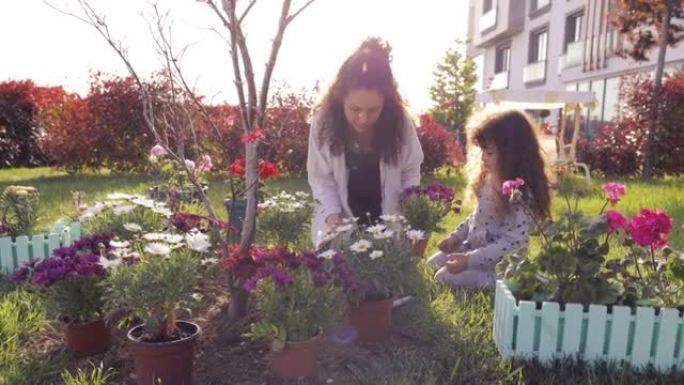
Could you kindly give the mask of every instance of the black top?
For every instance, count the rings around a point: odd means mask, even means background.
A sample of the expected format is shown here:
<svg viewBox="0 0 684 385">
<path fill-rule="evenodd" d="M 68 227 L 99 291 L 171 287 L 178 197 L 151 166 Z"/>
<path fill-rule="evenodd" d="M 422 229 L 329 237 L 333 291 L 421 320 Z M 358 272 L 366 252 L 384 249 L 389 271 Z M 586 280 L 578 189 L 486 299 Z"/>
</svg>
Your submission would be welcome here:
<svg viewBox="0 0 684 385">
<path fill-rule="evenodd" d="M 371 149 L 365 150 L 357 143 L 352 142 L 345 145 L 345 154 L 346 164 L 349 171 L 348 186 L 348 202 L 353 215 L 359 218 L 359 223 L 369 225 L 376 222 L 381 214 L 381 203 L 382 197 L 380 176 L 379 157 Z"/>
</svg>

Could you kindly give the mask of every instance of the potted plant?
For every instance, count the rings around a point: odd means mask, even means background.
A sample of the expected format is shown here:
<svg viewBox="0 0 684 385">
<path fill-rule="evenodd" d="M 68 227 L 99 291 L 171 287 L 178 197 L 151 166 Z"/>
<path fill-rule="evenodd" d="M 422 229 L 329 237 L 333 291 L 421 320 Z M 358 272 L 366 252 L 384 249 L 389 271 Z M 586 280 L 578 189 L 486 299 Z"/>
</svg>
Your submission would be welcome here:
<svg viewBox="0 0 684 385">
<path fill-rule="evenodd" d="M 303 246 L 303 242 L 308 241 L 307 235 L 308 235 L 307 227 L 313 212 L 313 206 L 309 194 L 302 192 L 298 192 L 291 194 L 281 190 L 281 192 L 265 200 L 258 205 L 258 226 L 257 231 L 262 240 L 261 244 L 281 245 L 296 249 L 299 246 Z"/>
<path fill-rule="evenodd" d="M 357 225 L 354 219 L 347 218 L 328 235 L 328 240 L 323 244 L 329 244 L 332 250 L 340 253 L 349 264 L 356 278 L 357 285 L 347 292 L 349 303 L 348 316 L 350 324 L 355 328 L 358 334 L 357 341 L 364 343 L 378 342 L 387 338 L 391 332 L 393 299 L 403 293 L 406 283 L 410 281 L 408 275 L 417 273 L 411 268 L 415 263 L 412 254 L 411 242 L 407 235 L 410 230 L 405 228 L 405 218 L 398 215 L 392 216 L 383 216 L 377 224 L 370 226 Z"/>
<path fill-rule="evenodd" d="M 261 181 L 280 175 L 279 167 L 274 163 L 269 162 L 262 159 L 258 162 L 259 172 L 259 178 L 254 186 L 245 186 L 246 159 L 240 158 L 231 163 L 229 170 L 229 179 L 231 191 L 231 197 L 224 200 L 224 205 L 228 213 L 229 222 L 232 226 L 241 231 L 246 213 L 247 203 L 245 196 L 248 188 L 260 188 L 262 184 Z M 261 130 L 257 130 L 257 134 L 261 133 Z"/>
<path fill-rule="evenodd" d="M 116 244 L 111 234 L 94 234 L 79 240 L 70 246 L 54 249 L 52 257 L 30 261 L 14 272 L 13 279 L 18 282 L 25 282 L 44 298 L 43 302 L 48 308 L 48 313 L 53 314 L 65 325 L 64 329 L 67 346 L 75 353 L 81 355 L 88 355 L 102 352 L 108 349 L 110 342 L 110 328 L 105 319 L 105 288 L 103 284 L 109 267 L 116 263 L 109 260 L 112 244 Z"/>
<path fill-rule="evenodd" d="M 244 288 L 254 294 L 255 305 L 260 319 L 251 326 L 251 335 L 256 338 L 265 338 L 271 341 L 270 360 L 271 373 L 280 378 L 289 379 L 314 376 L 317 368 L 316 359 L 325 329 L 341 315 L 342 288 L 351 288 L 353 281 L 349 268 L 341 257 L 334 253 L 319 255 L 307 252 L 294 254 L 284 247 L 259 252 L 258 257 L 263 263 L 244 284 Z"/>
<path fill-rule="evenodd" d="M 423 232 L 423 236 L 417 232 L 413 232 L 413 250 L 415 256 L 423 256 L 429 239 L 432 232 L 438 232 L 443 231 L 440 224 L 444 217 L 451 211 L 460 212 L 461 200 L 456 200 L 454 190 L 436 181 L 427 186 L 415 186 L 405 189 L 400 200 L 400 211 L 405 218 L 412 229 Z"/>
<path fill-rule="evenodd" d="M 16 237 L 20 235 L 30 235 L 37 220 L 39 198 L 39 194 L 36 188 L 31 186 L 19 186 L 11 185 L 5 188 L 0 198 L 0 236 L 7 236 Z"/>
<path fill-rule="evenodd" d="M 210 249 L 209 236 L 198 231 L 191 231 L 184 235 L 167 233 L 148 233 L 134 239 L 121 252 L 138 256 L 130 263 L 122 264 L 113 269 L 108 279 L 110 290 L 110 297 L 115 306 L 128 308 L 129 312 L 127 319 L 138 318 L 143 322 L 127 331 L 128 345 L 133 357 L 137 383 L 143 385 L 158 383 L 173 385 L 190 384 L 192 376 L 193 347 L 201 331 L 196 323 L 176 319 L 176 313 L 179 309 L 192 305 L 198 280 L 198 269 L 202 255 Z"/>
<path fill-rule="evenodd" d="M 79 204 L 75 217 L 82 225 L 85 231 L 89 233 L 109 232 L 122 239 L 127 239 L 136 234 L 159 231 L 167 227 L 173 213 L 164 202 L 158 202 L 143 196 L 118 192 L 107 194 L 106 199 L 98 201 L 90 205 Z"/>
<path fill-rule="evenodd" d="M 175 209 L 182 202 L 199 201 L 199 193 L 196 189 L 195 185 L 191 182 L 187 169 L 197 181 L 199 181 L 205 194 L 208 189 L 205 177 L 206 173 L 212 169 L 213 165 L 210 155 L 204 155 L 200 156 L 197 162 L 189 159 L 185 160 L 184 165 L 176 160 L 168 157 L 168 153 L 164 147 L 158 144 L 151 148 L 149 158 L 151 163 L 164 180 L 164 184 L 160 186 L 154 186 L 149 189 L 149 194 L 152 199 L 168 202 L 169 206 Z"/>
<path fill-rule="evenodd" d="M 532 259 L 512 254 L 504 264 L 504 280 L 498 282 L 495 303 L 494 339 L 501 353 L 507 357 L 536 357 L 545 362 L 557 357 L 576 355 L 588 361 L 608 360 L 628 362 L 640 368 L 653 363 L 658 371 L 681 366 L 675 347 L 680 337 L 681 311 L 684 300 L 681 290 L 684 286 L 682 254 L 667 247 L 667 238 L 672 229 L 672 219 L 660 210 L 643 209 L 629 220 L 617 210 L 604 211 L 609 204 L 615 205 L 626 191 L 625 186 L 618 183 L 607 183 L 602 186 L 607 193 L 606 201 L 598 216 L 586 218 L 566 196 L 568 209 L 557 222 L 543 226 L 539 233 L 541 248 Z M 513 188 L 511 197 L 520 194 Z"/>
</svg>

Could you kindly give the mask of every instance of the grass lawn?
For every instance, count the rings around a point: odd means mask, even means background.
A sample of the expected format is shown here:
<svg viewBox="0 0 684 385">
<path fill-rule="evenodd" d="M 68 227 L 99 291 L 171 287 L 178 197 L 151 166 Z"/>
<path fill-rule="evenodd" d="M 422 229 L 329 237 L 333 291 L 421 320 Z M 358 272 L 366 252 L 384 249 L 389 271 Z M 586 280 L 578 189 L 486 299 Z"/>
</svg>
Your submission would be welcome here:
<svg viewBox="0 0 684 385">
<path fill-rule="evenodd" d="M 487 292 L 453 292 L 432 282 L 427 266 L 421 265 L 422 278 L 417 300 L 398 309 L 395 316 L 395 333 L 387 343 L 367 348 L 346 348 L 342 351 L 324 352 L 327 356 L 323 363 L 321 377 L 313 382 L 302 382 L 308 384 L 326 383 L 331 378 L 334 384 L 385 384 L 390 385 L 428 384 L 671 384 L 684 383 L 684 375 L 672 373 L 663 375 L 648 371 L 636 372 L 630 369 L 588 365 L 569 361 L 558 362 L 554 367 L 546 368 L 533 363 L 503 361 L 500 357 L 492 339 L 493 295 Z M 89 201 L 113 191 L 142 193 L 156 181 L 143 175 L 83 174 L 71 176 L 44 168 L 0 170 L 0 190 L 10 184 L 33 185 L 41 192 L 40 228 L 50 227 L 55 220 L 70 213 L 70 191 L 85 191 Z M 680 228 L 684 215 L 684 199 L 680 192 L 684 190 L 684 178 L 668 178 L 652 182 L 628 181 L 628 192 L 617 208 L 631 216 L 642 207 L 661 208 L 675 218 L 675 228 L 670 240 L 675 248 L 684 248 L 684 237 Z M 221 203 L 229 190 L 219 177 L 212 177 L 209 184 L 210 197 L 220 215 L 226 215 Z M 291 178 L 278 178 L 268 182 L 269 189 L 308 190 L 305 177 Z M 597 213 L 603 204 L 603 196 L 599 193 L 581 201 L 582 210 L 590 214 Z M 454 187 L 462 188 L 465 182 L 460 174 L 441 175 L 437 178 Z M 448 232 L 469 213 L 467 206 L 460 215 L 450 214 L 445 223 Z M 236 383 L 226 378 L 207 378 L 198 373 L 199 378 L 205 379 L 202 385 Z M 428 252 L 432 251 L 443 234 L 433 234 Z M 262 378 L 254 378 L 245 384 L 278 383 Z M 558 213 L 565 204 L 557 198 L 554 202 L 553 212 Z M 245 366 L 260 365 L 241 357 L 221 358 L 243 360 Z M 199 372 L 207 365 L 199 364 Z M 594 181 L 597 187 L 601 181 Z"/>
</svg>

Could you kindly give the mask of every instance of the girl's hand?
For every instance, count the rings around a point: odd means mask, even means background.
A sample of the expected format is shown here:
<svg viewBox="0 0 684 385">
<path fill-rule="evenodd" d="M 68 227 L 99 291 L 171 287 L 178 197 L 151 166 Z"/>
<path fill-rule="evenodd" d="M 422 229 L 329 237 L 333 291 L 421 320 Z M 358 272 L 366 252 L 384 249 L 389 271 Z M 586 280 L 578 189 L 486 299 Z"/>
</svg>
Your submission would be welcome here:
<svg viewBox="0 0 684 385">
<path fill-rule="evenodd" d="M 456 241 L 450 237 L 448 237 L 444 239 L 438 244 L 438 248 L 441 252 L 445 253 L 449 253 L 455 250 L 458 245 Z"/>
<path fill-rule="evenodd" d="M 460 253 L 456 253 L 449 255 L 449 259 L 446 263 L 446 267 L 448 272 L 452 274 L 457 274 L 467 269 L 468 261 L 468 256 Z"/>
</svg>

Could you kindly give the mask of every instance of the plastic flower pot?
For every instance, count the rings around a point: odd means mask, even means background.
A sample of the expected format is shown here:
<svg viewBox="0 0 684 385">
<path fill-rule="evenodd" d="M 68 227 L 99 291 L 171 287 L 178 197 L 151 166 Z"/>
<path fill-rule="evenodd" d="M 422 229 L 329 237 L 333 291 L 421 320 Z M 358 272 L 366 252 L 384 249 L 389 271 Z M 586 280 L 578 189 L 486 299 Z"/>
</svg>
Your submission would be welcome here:
<svg viewBox="0 0 684 385">
<path fill-rule="evenodd" d="M 358 304 L 350 304 L 348 311 L 348 319 L 350 323 L 356 330 L 358 335 L 356 341 L 363 344 L 380 342 L 388 338 L 391 332 L 393 302 L 393 298 L 373 301 L 365 301 Z"/>
<path fill-rule="evenodd" d="M 287 341 L 285 347 L 279 351 L 272 351 L 270 354 L 270 368 L 273 375 L 281 379 L 295 379 L 315 376 L 318 368 L 317 361 L 318 354 L 322 341 L 322 333 L 320 333 L 308 340 L 302 341 Z"/>
<path fill-rule="evenodd" d="M 201 332 L 199 325 L 186 321 L 177 321 L 176 324 L 187 336 L 177 340 L 165 342 L 146 342 L 139 340 L 144 325 L 140 325 L 133 328 L 128 332 L 128 347 L 133 357 L 137 385 L 157 384 L 172 385 L 192 385 L 193 348 Z"/>
<path fill-rule="evenodd" d="M 83 324 L 77 324 L 69 323 L 65 325 L 64 330 L 65 337 L 68 348 L 77 355 L 82 356 L 92 355 L 106 351 L 109 348 L 111 340 L 111 333 L 109 325 L 102 319 Z"/>
<path fill-rule="evenodd" d="M 412 254 L 416 257 L 423 257 L 425 254 L 426 249 L 431 235 L 429 232 L 428 234 L 426 234 L 424 239 L 418 240 L 413 243 Z"/>
</svg>

